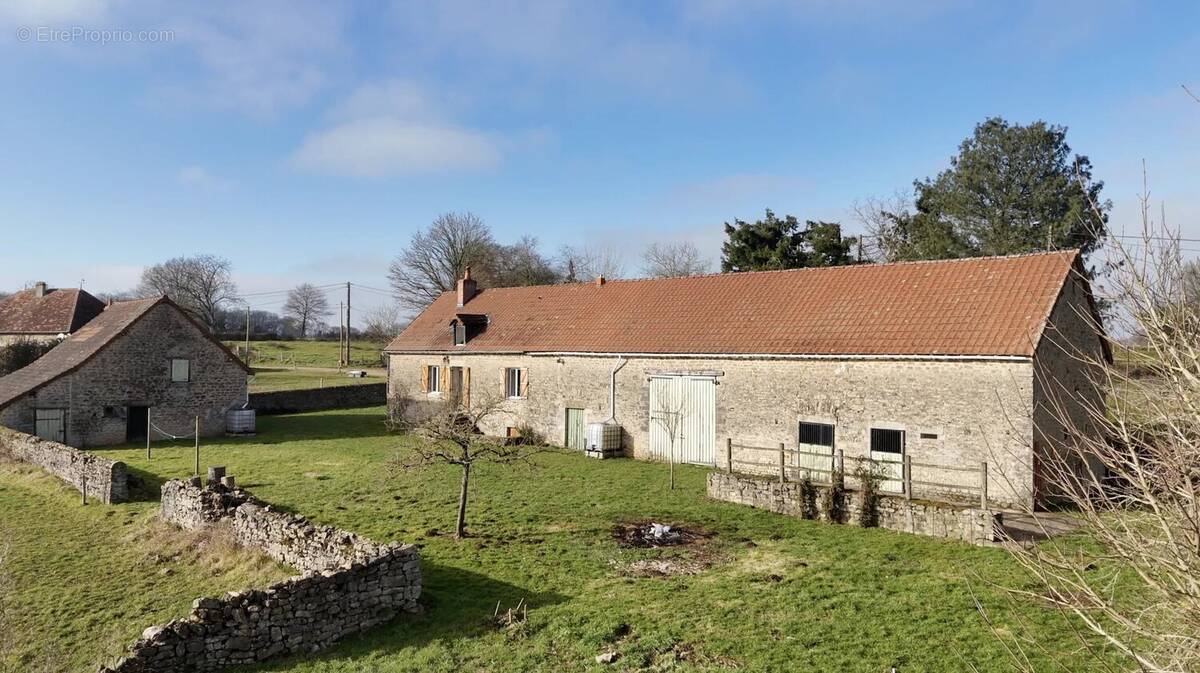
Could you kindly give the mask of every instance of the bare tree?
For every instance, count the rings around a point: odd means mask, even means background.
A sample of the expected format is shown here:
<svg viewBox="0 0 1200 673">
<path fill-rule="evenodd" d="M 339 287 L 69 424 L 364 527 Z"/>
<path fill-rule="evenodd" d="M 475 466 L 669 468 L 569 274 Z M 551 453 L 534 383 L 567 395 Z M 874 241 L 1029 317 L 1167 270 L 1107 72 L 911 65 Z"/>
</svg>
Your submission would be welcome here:
<svg viewBox="0 0 1200 673">
<path fill-rule="evenodd" d="M 612 279 L 624 277 L 625 263 L 623 255 L 615 248 L 608 246 L 564 246 L 560 249 L 558 260 L 560 274 L 564 282 L 578 282 L 592 280 L 599 276 Z"/>
<path fill-rule="evenodd" d="M 364 316 L 364 326 L 363 335 L 368 341 L 377 342 L 385 342 L 389 341 L 399 334 L 404 328 L 406 323 L 402 309 L 394 302 L 377 306 L 366 312 Z"/>
<path fill-rule="evenodd" d="M 703 257 L 695 245 L 687 240 L 681 242 L 651 243 L 642 254 L 643 272 L 649 277 L 675 277 L 697 275 L 708 273 L 711 268 L 711 262 Z"/>
<path fill-rule="evenodd" d="M 232 280 L 230 263 L 225 259 L 211 255 L 198 255 L 191 257 L 178 257 L 144 269 L 138 290 L 141 296 L 167 295 L 200 322 L 211 329 L 216 329 L 219 313 L 223 305 L 236 298 L 236 286 Z"/>
<path fill-rule="evenodd" d="M 496 246 L 489 229 L 482 219 L 471 213 L 445 213 L 436 219 L 427 230 L 415 232 L 409 245 L 390 265 L 388 277 L 395 296 L 403 307 L 419 311 L 423 309 L 443 292 L 454 289 L 465 268 L 472 265 L 479 272 L 489 267 Z"/>
<path fill-rule="evenodd" d="M 508 442 L 502 438 L 488 437 L 478 430 L 491 417 L 508 414 L 504 407 L 505 399 L 498 397 L 475 398 L 468 406 L 449 399 L 439 403 L 428 413 L 418 420 L 406 419 L 403 411 L 392 416 L 393 423 L 400 429 L 410 432 L 416 439 L 409 450 L 402 452 L 392 463 L 393 468 L 404 470 L 420 469 L 433 464 L 446 464 L 458 466 L 462 471 L 455 527 L 455 536 L 460 539 L 464 537 L 470 479 L 473 466 L 479 463 L 509 464 L 528 461 L 533 455 L 551 450 L 547 446 Z"/>
<path fill-rule="evenodd" d="M 857 202 L 852 206 L 855 217 L 866 231 L 866 235 L 862 237 L 867 257 L 879 262 L 895 262 L 901 258 L 906 240 L 905 224 L 911 219 L 912 202 L 910 197 L 901 191 L 886 198 L 871 197 Z"/>
<path fill-rule="evenodd" d="M 1013 553 L 1038 583 L 1035 589 L 1013 590 L 1020 598 L 1050 603 L 1127 660 L 1127 669 L 1154 672 L 1194 671 L 1200 659 L 1200 344 L 1200 318 L 1188 298 L 1193 266 L 1182 261 L 1177 235 L 1153 220 L 1143 197 L 1143 240 L 1134 244 L 1111 238 L 1109 293 L 1119 308 L 1115 333 L 1139 334 L 1143 344 L 1133 354 L 1158 375 L 1133 374 L 1093 356 L 1075 355 L 1083 371 L 1097 371 L 1097 382 L 1108 398 L 1088 406 L 1082 414 L 1058 403 L 1050 409 L 1071 439 L 1063 451 L 1044 457 L 1043 479 L 1066 503 L 1087 537 L 1087 542 L 1051 540 Z M 1004 639 L 1022 670 L 1032 670 L 1019 639 Z M 1050 379 L 1040 383 L 1061 398 L 1071 393 L 1069 382 Z"/>
<path fill-rule="evenodd" d="M 283 308 L 284 315 L 294 318 L 299 327 L 300 338 L 305 338 L 311 326 L 330 313 L 329 304 L 324 292 L 310 283 L 303 283 L 290 290 Z"/>
<path fill-rule="evenodd" d="M 483 270 L 485 282 L 494 287 L 512 287 L 559 283 L 560 275 L 551 262 L 539 252 L 537 238 L 530 236 L 523 236 L 515 245 L 498 245 L 492 255 L 491 268 Z"/>
<path fill-rule="evenodd" d="M 675 466 L 676 440 L 682 429 L 685 416 L 686 401 L 682 395 L 676 395 L 677 390 L 670 393 L 656 396 L 656 403 L 651 414 L 651 420 L 667 434 L 669 442 L 668 460 L 669 466 L 669 490 L 675 490 Z"/>
</svg>

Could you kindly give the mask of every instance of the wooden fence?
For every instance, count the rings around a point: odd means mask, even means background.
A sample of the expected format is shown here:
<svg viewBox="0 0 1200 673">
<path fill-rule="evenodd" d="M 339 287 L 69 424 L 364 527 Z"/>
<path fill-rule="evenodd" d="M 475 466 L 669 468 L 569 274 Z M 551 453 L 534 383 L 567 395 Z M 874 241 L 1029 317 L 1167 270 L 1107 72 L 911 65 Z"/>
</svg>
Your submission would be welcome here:
<svg viewBox="0 0 1200 673">
<path fill-rule="evenodd" d="M 726 469 L 728 473 L 740 472 L 778 478 L 781 483 L 801 481 L 806 478 L 815 483 L 861 482 L 857 475 L 865 471 L 876 476 L 879 492 L 911 498 L 915 497 L 941 501 L 978 503 L 983 510 L 988 508 L 988 462 L 967 466 L 915 461 L 905 453 L 894 460 L 855 455 L 848 460 L 840 449 L 827 453 L 787 447 L 783 442 L 771 448 L 738 443 L 729 438 L 726 442 Z M 751 459 L 734 457 L 750 453 Z"/>
</svg>

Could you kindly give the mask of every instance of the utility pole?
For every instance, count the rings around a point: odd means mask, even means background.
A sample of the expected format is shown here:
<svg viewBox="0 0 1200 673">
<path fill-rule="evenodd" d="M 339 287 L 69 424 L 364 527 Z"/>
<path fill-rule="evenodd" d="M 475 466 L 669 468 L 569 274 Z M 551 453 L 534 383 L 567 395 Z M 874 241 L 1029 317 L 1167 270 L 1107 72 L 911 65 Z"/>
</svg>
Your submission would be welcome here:
<svg viewBox="0 0 1200 673">
<path fill-rule="evenodd" d="M 345 364 L 345 347 L 344 306 L 344 302 L 339 301 L 339 367 Z"/>
<path fill-rule="evenodd" d="M 351 283 L 347 281 L 346 286 L 346 362 L 348 368 L 350 366 L 351 358 Z"/>
<path fill-rule="evenodd" d="M 250 359 L 250 306 L 247 302 L 246 309 L 246 319 L 245 342 L 245 361 L 248 366 Z"/>
</svg>

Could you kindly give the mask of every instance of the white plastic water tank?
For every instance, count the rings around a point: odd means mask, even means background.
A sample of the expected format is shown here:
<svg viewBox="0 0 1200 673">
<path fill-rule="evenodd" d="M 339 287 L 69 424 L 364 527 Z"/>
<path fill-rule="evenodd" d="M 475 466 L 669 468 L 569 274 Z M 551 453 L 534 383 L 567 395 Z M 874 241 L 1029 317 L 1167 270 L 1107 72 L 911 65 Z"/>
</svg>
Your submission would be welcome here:
<svg viewBox="0 0 1200 673">
<path fill-rule="evenodd" d="M 227 433 L 232 434 L 255 434 L 256 430 L 256 415 L 254 409 L 232 409 L 227 412 Z"/>
<path fill-rule="evenodd" d="M 586 451 L 607 454 L 615 453 L 621 451 L 622 435 L 622 430 L 619 424 L 613 422 L 588 424 L 586 432 Z"/>
</svg>

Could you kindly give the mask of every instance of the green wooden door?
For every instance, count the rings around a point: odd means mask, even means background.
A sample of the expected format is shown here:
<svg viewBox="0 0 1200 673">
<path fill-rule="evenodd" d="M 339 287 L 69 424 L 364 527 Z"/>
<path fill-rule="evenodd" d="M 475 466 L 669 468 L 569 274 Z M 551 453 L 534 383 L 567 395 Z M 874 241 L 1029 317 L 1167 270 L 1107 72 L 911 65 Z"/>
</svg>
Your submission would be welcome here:
<svg viewBox="0 0 1200 673">
<path fill-rule="evenodd" d="M 586 448 L 585 443 L 584 409 L 576 408 L 566 408 L 566 448 L 582 451 Z"/>
</svg>

